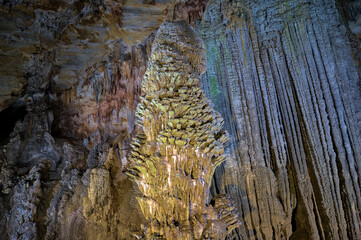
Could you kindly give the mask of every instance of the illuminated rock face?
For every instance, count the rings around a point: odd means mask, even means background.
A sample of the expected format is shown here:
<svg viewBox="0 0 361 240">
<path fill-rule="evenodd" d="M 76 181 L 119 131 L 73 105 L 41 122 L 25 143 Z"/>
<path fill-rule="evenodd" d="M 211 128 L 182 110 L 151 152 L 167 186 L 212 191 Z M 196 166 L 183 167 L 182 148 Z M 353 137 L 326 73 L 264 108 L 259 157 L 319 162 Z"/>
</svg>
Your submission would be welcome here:
<svg viewBox="0 0 361 240">
<path fill-rule="evenodd" d="M 208 205 L 209 188 L 214 171 L 226 158 L 224 151 L 224 144 L 228 141 L 227 132 L 222 130 L 223 120 L 217 111 L 213 110 L 199 85 L 200 75 L 205 69 L 205 47 L 199 38 L 186 22 L 166 22 L 161 25 L 154 41 L 149 64 L 142 85 L 142 91 L 146 94 L 137 108 L 138 124 L 142 129 L 141 133 L 136 136 L 132 144 L 133 150 L 130 156 L 132 164 L 129 174 L 138 185 L 144 197 L 137 198 L 144 215 L 148 222 L 146 229 L 146 236 L 150 238 L 183 239 L 198 239 L 202 238 L 223 239 L 239 224 L 232 201 L 226 195 L 218 195 L 213 201 L 214 205 Z"/>
</svg>

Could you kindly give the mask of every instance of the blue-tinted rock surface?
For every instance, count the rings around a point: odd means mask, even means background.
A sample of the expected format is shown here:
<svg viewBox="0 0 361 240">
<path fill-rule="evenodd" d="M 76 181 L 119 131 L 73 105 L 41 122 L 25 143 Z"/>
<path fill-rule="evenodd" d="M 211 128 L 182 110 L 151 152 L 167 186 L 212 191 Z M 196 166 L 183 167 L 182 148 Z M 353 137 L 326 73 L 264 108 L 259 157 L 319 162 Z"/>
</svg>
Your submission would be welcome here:
<svg viewBox="0 0 361 240">
<path fill-rule="evenodd" d="M 229 150 L 234 156 L 234 163 L 227 162 L 215 178 L 216 191 L 223 188 L 238 200 L 243 222 L 240 234 L 244 239 L 279 239 L 284 238 L 305 239 L 356 239 L 361 235 L 360 224 L 361 197 L 360 192 L 361 161 L 361 115 L 360 81 L 347 30 L 339 13 L 337 3 L 320 1 L 245 1 L 240 4 L 234 1 L 210 1 L 202 21 L 197 27 L 207 46 L 207 72 L 203 77 L 204 87 L 220 112 L 232 137 Z"/>
</svg>

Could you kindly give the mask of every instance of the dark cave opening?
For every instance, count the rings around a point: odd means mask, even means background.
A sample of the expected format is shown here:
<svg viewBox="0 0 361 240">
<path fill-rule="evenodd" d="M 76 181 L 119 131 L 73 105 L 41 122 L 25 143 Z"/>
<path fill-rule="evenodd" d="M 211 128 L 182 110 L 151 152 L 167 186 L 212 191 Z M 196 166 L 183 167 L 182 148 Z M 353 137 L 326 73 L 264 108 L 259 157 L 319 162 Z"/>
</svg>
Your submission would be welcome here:
<svg viewBox="0 0 361 240">
<path fill-rule="evenodd" d="M 23 120 L 26 114 L 27 114 L 26 107 L 25 105 L 18 103 L 17 103 L 12 104 L 12 105 L 0 112 L 0 127 L 1 125 L 0 132 L 0 145 L 4 144 L 8 141 L 10 133 L 12 132 L 14 128 L 17 121 L 22 120 Z"/>
</svg>

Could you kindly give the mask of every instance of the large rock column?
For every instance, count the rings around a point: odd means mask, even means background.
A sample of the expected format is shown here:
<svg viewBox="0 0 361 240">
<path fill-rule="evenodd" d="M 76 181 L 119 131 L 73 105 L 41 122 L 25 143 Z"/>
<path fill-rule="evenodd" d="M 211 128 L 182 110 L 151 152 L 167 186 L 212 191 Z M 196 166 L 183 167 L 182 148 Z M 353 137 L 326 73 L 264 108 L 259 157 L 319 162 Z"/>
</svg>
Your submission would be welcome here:
<svg viewBox="0 0 361 240">
<path fill-rule="evenodd" d="M 213 110 L 199 85 L 201 75 L 205 69 L 205 47 L 201 40 L 186 22 L 166 22 L 161 25 L 154 41 L 149 64 L 143 81 L 142 90 L 145 96 L 137 108 L 138 124 L 142 129 L 141 133 L 135 138 L 132 145 L 133 150 L 130 156 L 132 167 L 129 174 L 138 185 L 144 196 L 137 199 L 140 205 L 144 215 L 148 222 L 145 233 L 148 238 L 185 239 L 198 239 L 202 238 L 223 239 L 239 224 L 232 201 L 225 195 L 219 195 L 208 205 L 209 188 L 214 171 L 226 158 L 224 151 L 224 144 L 229 140 L 226 131 L 222 130 L 223 120 L 217 111 Z"/>
</svg>

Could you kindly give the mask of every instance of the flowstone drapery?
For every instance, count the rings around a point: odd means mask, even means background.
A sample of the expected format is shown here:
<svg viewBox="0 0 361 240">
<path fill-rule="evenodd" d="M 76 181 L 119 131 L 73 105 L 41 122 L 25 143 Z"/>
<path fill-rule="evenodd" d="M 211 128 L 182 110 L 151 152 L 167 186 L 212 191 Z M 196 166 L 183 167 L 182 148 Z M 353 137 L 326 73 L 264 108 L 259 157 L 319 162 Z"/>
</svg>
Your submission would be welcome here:
<svg viewBox="0 0 361 240">
<path fill-rule="evenodd" d="M 145 232 L 147 238 L 173 239 L 222 239 L 240 224 L 233 202 L 225 195 L 218 195 L 209 203 L 209 189 L 214 171 L 226 158 L 224 151 L 224 145 L 228 140 L 226 131 L 222 130 L 223 120 L 217 112 L 211 108 L 210 103 L 199 86 L 200 76 L 205 71 L 205 47 L 201 40 L 186 22 L 166 22 L 161 25 L 155 38 L 149 63 L 142 85 L 142 90 L 145 95 L 137 109 L 138 125 L 142 128 L 142 132 L 136 136 L 132 144 L 133 150 L 130 155 L 132 165 L 128 174 L 138 185 L 144 197 L 137 198 L 144 215 L 148 222 Z"/>
</svg>

